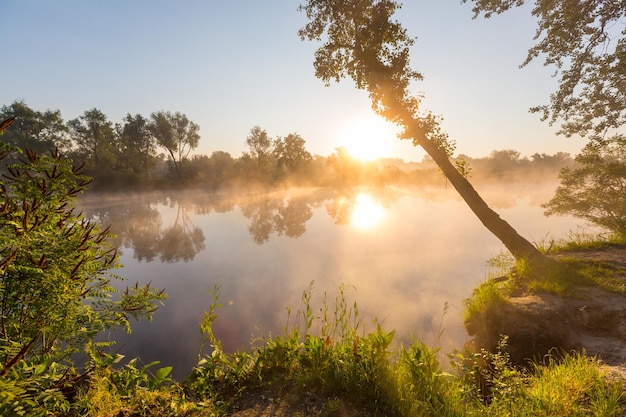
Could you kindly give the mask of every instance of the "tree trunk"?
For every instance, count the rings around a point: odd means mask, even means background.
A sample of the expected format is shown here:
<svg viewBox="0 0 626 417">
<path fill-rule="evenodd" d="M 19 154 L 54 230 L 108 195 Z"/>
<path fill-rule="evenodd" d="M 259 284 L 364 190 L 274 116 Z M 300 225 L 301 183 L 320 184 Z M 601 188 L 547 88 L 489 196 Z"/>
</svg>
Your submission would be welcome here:
<svg viewBox="0 0 626 417">
<path fill-rule="evenodd" d="M 411 138 L 424 149 L 435 162 L 456 190 L 485 227 L 499 239 L 516 259 L 524 259 L 538 263 L 544 263 L 549 259 L 539 251 L 536 247 L 523 237 L 494 211 L 488 205 L 477 192 L 466 178 L 458 171 L 444 151 L 440 149 L 436 143 L 427 137 L 419 124 L 409 112 L 401 110 L 398 114 L 403 122 Z M 397 102 L 396 110 L 402 109 L 402 105 Z"/>
</svg>

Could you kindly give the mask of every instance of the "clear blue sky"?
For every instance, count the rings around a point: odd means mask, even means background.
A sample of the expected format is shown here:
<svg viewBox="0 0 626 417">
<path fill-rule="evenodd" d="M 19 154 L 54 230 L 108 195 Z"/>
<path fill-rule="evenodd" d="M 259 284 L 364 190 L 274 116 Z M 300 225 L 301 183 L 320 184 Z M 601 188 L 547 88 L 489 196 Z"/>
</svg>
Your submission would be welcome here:
<svg viewBox="0 0 626 417">
<path fill-rule="evenodd" d="M 60 109 L 66 121 L 96 106 L 114 122 L 120 122 L 126 113 L 149 115 L 156 110 L 179 111 L 201 126 L 200 154 L 224 149 L 237 158 L 245 148 L 245 139 L 253 125 L 261 126 L 272 137 L 299 132 L 311 152 L 329 156 L 341 143 L 356 121 L 374 117 L 368 97 L 348 80 L 326 87 L 314 75 L 312 63 L 316 44 L 300 41 L 296 31 L 307 22 L 304 14 L 297 11 L 299 0 L 106 0 L 2 0 L 0 7 L 0 31 L 4 44 L 0 106 L 21 98 L 35 110 Z M 530 106 L 546 103 L 555 87 L 551 69 L 543 67 L 541 61 L 519 70 L 536 29 L 527 7 L 489 20 L 473 20 L 470 6 L 457 0 L 407 0 L 397 17 L 417 40 L 412 52 L 411 65 L 425 76 L 425 81 L 415 84 L 414 91 L 425 93 L 424 107 L 444 117 L 444 127 L 457 143 L 457 152 L 476 157 L 486 156 L 494 149 L 515 149 L 523 154 L 564 152 L 577 153 L 585 141 L 553 135 L 556 129 L 539 120 L 538 115 L 527 113 Z M 395 156 L 420 161 L 424 152 L 390 134 L 379 139 L 388 146 L 379 156 Z"/>
</svg>

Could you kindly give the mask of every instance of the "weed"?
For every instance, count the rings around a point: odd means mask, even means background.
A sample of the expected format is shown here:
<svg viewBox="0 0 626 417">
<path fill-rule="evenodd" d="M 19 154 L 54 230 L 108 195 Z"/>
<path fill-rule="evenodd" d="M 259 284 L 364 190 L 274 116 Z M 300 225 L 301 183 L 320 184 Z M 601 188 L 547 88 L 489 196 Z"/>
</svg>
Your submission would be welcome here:
<svg viewBox="0 0 626 417">
<path fill-rule="evenodd" d="M 339 415 L 339 414 L 341 407 L 341 402 L 337 399 L 331 399 L 327 401 L 326 401 L 322 407 L 322 412 L 323 414 L 331 417 L 334 416 Z"/>
</svg>

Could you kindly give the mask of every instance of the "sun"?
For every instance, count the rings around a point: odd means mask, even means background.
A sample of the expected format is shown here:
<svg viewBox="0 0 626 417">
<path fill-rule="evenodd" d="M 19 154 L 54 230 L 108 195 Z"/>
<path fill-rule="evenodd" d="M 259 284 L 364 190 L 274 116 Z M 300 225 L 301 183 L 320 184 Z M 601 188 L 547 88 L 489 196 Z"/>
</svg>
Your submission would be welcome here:
<svg viewBox="0 0 626 417">
<path fill-rule="evenodd" d="M 367 161 L 390 156 L 392 149 L 392 142 L 396 136 L 393 125 L 378 116 L 358 118 L 349 123 L 340 131 L 338 140 L 339 146 L 345 148 L 351 156 L 358 159 Z"/>
</svg>

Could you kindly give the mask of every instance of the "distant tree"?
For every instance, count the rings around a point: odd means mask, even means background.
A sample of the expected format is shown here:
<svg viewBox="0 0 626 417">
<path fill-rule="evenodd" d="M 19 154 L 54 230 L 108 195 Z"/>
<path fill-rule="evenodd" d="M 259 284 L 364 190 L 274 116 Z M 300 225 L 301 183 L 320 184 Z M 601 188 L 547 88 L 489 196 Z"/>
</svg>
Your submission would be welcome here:
<svg viewBox="0 0 626 417">
<path fill-rule="evenodd" d="M 118 138 L 118 152 L 119 150 L 118 164 L 123 168 L 131 170 L 137 174 L 147 174 L 150 169 L 154 166 L 156 154 L 156 142 L 149 129 L 149 121 L 140 114 L 133 115 L 127 114 L 124 119 L 122 124 L 118 124 L 116 127 Z"/>
<path fill-rule="evenodd" d="M 246 143 L 250 151 L 250 154 L 253 159 L 260 160 L 267 158 L 271 155 L 272 147 L 272 141 L 268 135 L 266 130 L 261 129 L 259 126 L 255 126 L 250 130 L 250 134 L 246 137 Z"/>
<path fill-rule="evenodd" d="M 152 113 L 149 128 L 151 133 L 159 146 L 163 147 L 168 153 L 172 162 L 177 176 L 181 177 L 183 174 L 183 164 L 188 161 L 190 152 L 198 146 L 200 138 L 199 132 L 200 126 L 190 121 L 187 116 L 178 112 L 174 113 L 161 111 Z"/>
<path fill-rule="evenodd" d="M 44 112 L 36 111 L 27 106 L 25 102 L 16 100 L 9 106 L 3 106 L 0 110 L 0 120 L 4 120 L 12 116 L 16 117 L 15 121 L 11 128 L 5 132 L 1 141 L 10 145 L 22 148 L 28 147 L 39 153 L 49 152 L 57 148 L 64 150 L 68 149 L 70 145 L 69 139 L 67 135 L 68 129 L 63 120 L 59 110 L 48 110 Z"/>
<path fill-rule="evenodd" d="M 618 128 L 626 123 L 626 29 L 623 24 L 626 17 L 626 5 L 624 0 L 582 1 L 565 0 L 543 1 L 536 0 L 531 14 L 539 20 L 535 37 L 537 42 L 529 51 L 523 66 L 542 56 L 545 64 L 556 67 L 555 75 L 560 77 L 557 91 L 550 96 L 550 104 L 535 107 L 530 110 L 538 113 L 551 124 L 562 120 L 560 133 L 567 136 L 578 134 L 583 136 L 600 137 L 611 129 Z M 482 15 L 486 18 L 526 4 L 525 0 L 461 0 L 473 4 L 474 17 Z"/>
<path fill-rule="evenodd" d="M 360 181 L 362 172 L 362 167 L 361 163 L 351 156 L 345 147 L 337 147 L 332 155 L 327 158 L 327 164 L 334 170 L 335 176 L 335 182 L 336 182 L 342 185 L 355 184 Z"/>
<path fill-rule="evenodd" d="M 527 158 L 522 158 L 520 152 L 508 149 L 510 150 L 493 150 L 486 161 L 489 167 L 490 173 L 499 176 L 503 176 L 505 173 L 513 171 L 524 166 L 529 162 Z"/>
<path fill-rule="evenodd" d="M 400 24 L 390 18 L 400 6 L 397 2 L 389 0 L 309 0 L 298 8 L 305 12 L 310 21 L 299 32 L 301 39 L 321 42 L 322 46 L 316 51 L 314 64 L 316 75 L 328 85 L 331 81 L 338 81 L 345 77 L 351 77 L 358 88 L 368 91 L 374 110 L 381 115 L 404 128 L 403 137 L 412 139 L 414 144 L 422 147 L 430 156 L 483 224 L 501 241 L 515 258 L 529 260 L 533 265 L 553 263 L 489 207 L 465 177 L 449 159 L 455 146 L 441 129 L 438 117 L 420 110 L 420 98 L 411 95 L 409 87 L 412 82 L 423 77 L 409 66 L 409 51 L 414 42 Z"/>
<path fill-rule="evenodd" d="M 187 176 L 190 178 L 199 179 L 205 181 L 209 178 L 210 164 L 210 157 L 206 155 L 202 154 L 192 156 L 188 163 L 185 171 Z"/>
<path fill-rule="evenodd" d="M 209 168 L 210 166 L 210 175 L 214 180 L 216 184 L 222 184 L 229 180 L 234 174 L 235 161 L 230 154 L 230 153 L 222 151 L 215 151 L 211 154 Z"/>
<path fill-rule="evenodd" d="M 204 185 L 212 187 L 218 187 L 223 185 L 233 178 L 235 171 L 235 161 L 228 152 L 220 151 L 214 151 L 211 156 L 203 155 L 195 155 L 190 161 L 187 172 L 191 177 L 201 180 Z"/>
<path fill-rule="evenodd" d="M 591 223 L 622 235 L 626 235 L 626 137 L 617 135 L 605 140 L 591 140 L 575 158 L 580 167 L 574 168 L 562 168 L 559 177 L 561 182 L 557 189 L 553 198 L 543 206 L 546 210 L 546 215 L 572 215 L 586 220 Z"/>
<path fill-rule="evenodd" d="M 570 154 L 566 152 L 558 152 L 553 155 L 550 155 L 543 153 L 540 154 L 538 153 L 531 155 L 531 160 L 533 163 L 540 164 L 567 163 L 572 160 Z"/>
<path fill-rule="evenodd" d="M 273 153 L 273 141 L 268 135 L 266 130 L 262 129 L 258 126 L 254 126 L 250 131 L 250 133 L 245 140 L 249 150 L 248 156 L 250 161 L 254 165 L 254 169 L 259 179 L 264 179 L 266 180 L 271 178 L 275 165 L 275 161 Z M 244 162 L 246 157 L 244 155 Z"/>
<path fill-rule="evenodd" d="M 114 167 L 116 156 L 116 135 L 112 124 L 103 112 L 95 108 L 93 108 L 77 118 L 69 121 L 68 124 L 71 138 L 74 144 L 79 157 L 88 162 L 88 167 L 99 174 L 103 169 L 109 171 Z"/>
<path fill-rule="evenodd" d="M 574 160 L 570 154 L 566 152 L 558 152 L 553 155 L 548 155 L 544 153 L 540 154 L 536 153 L 530 156 L 533 168 L 545 168 L 551 170 L 559 170 L 566 167 L 571 167 L 575 164 Z"/>
<path fill-rule="evenodd" d="M 312 157 L 305 147 L 306 142 L 301 136 L 296 133 L 292 133 L 284 138 L 277 138 L 274 142 L 274 147 L 273 151 L 279 169 L 283 169 L 289 173 L 295 172 L 306 164 L 311 161 Z"/>
</svg>

